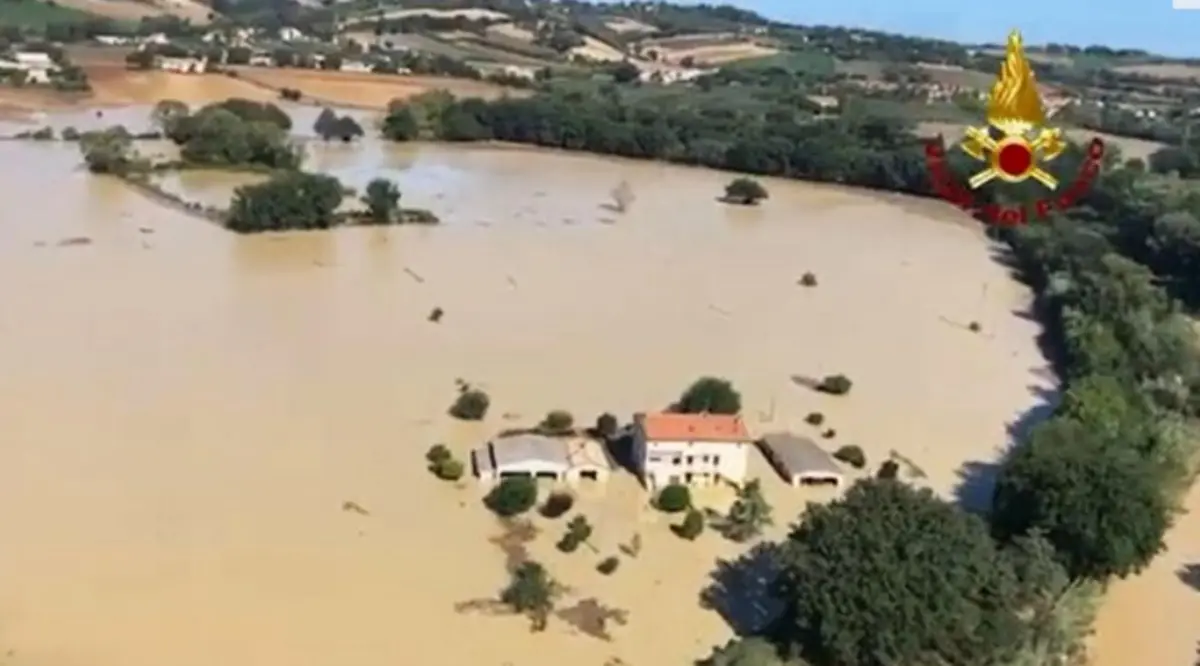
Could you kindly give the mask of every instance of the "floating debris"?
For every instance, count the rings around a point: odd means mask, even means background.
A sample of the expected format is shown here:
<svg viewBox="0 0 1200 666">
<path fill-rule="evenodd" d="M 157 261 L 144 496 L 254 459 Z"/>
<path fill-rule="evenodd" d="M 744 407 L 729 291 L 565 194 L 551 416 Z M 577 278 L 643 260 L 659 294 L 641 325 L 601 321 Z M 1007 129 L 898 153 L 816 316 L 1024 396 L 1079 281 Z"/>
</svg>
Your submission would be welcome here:
<svg viewBox="0 0 1200 666">
<path fill-rule="evenodd" d="M 350 501 L 345 501 L 342 505 L 342 510 L 345 512 L 352 512 L 364 516 L 370 516 L 370 512 L 356 502 Z"/>
<path fill-rule="evenodd" d="M 428 321 L 435 323 L 439 323 L 442 318 L 444 314 L 443 309 L 439 307 L 435 307 L 430 313 L 428 317 Z"/>
<path fill-rule="evenodd" d="M 70 237 L 61 240 L 56 243 L 57 247 L 81 246 L 93 244 L 93 240 L 88 237 Z"/>
</svg>

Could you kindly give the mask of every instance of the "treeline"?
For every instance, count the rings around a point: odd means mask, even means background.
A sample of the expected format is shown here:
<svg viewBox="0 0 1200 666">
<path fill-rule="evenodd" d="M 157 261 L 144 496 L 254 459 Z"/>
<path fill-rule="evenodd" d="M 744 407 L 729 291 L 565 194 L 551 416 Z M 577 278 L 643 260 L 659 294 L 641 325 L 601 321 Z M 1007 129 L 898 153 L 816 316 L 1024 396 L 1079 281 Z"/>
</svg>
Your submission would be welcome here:
<svg viewBox="0 0 1200 666">
<path fill-rule="evenodd" d="M 1106 580 L 1140 571 L 1162 548 L 1176 494 L 1186 485 L 1195 444 L 1187 422 L 1200 411 L 1200 369 L 1195 336 L 1175 297 L 1200 306 L 1200 196 L 1175 196 L 1153 188 L 1140 164 L 1112 157 L 1077 209 L 1045 223 L 1005 232 L 1016 265 L 1038 294 L 1037 306 L 1066 394 L 1054 416 L 1038 425 L 1000 466 L 990 513 L 984 519 L 892 479 L 861 482 L 842 500 L 811 511 L 785 542 L 768 547 L 768 556 L 780 573 L 775 586 L 785 613 L 760 637 L 721 647 L 705 664 L 727 664 L 754 654 L 760 665 L 801 657 L 814 666 L 883 666 L 930 663 L 1049 664 L 1079 649 L 1096 589 Z M 435 95 L 394 106 L 382 125 L 385 136 L 399 140 L 425 135 L 452 141 L 500 140 L 642 158 L 661 159 L 767 175 L 827 181 L 919 194 L 930 193 L 920 142 L 903 122 L 853 112 L 823 120 L 782 105 L 731 108 L 692 103 L 667 104 L 609 88 L 597 94 L 544 93 L 527 99 L 457 100 Z M 1058 159 L 1065 173 L 1078 168 L 1083 158 L 1077 149 Z M 1002 201 L 1023 195 L 986 190 L 983 196 Z"/>
</svg>

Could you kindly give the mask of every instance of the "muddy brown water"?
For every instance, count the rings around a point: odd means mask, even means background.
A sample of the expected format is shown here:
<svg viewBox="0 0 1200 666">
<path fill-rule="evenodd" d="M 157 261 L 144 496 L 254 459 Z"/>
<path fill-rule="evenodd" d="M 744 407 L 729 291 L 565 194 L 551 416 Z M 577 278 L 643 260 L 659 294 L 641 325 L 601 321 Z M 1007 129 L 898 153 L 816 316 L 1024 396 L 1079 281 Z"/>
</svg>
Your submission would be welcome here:
<svg viewBox="0 0 1200 666">
<path fill-rule="evenodd" d="M 363 229 L 242 237 L 153 203 L 119 183 L 83 172 L 75 146 L 3 141 L 0 190 L 0 377 L 0 647 L 14 664 L 78 666 L 208 666 L 215 661 L 323 666 L 333 663 L 536 666 L 688 663 L 731 635 L 726 623 L 696 602 L 716 559 L 739 551 L 709 535 L 692 544 L 676 539 L 626 475 L 585 493 L 580 504 L 596 527 L 595 548 L 568 556 L 553 551 L 561 526 L 548 523 L 529 549 L 571 588 L 566 605 L 592 599 L 628 620 L 603 641 L 556 620 L 544 635 L 529 635 L 525 620 L 455 612 L 457 604 L 494 595 L 504 581 L 505 556 L 490 542 L 500 530 L 479 506 L 479 488 L 439 483 L 424 471 L 423 451 L 441 441 L 463 456 L 490 433 L 565 407 L 586 423 L 605 410 L 624 415 L 665 405 L 699 374 L 727 375 L 741 390 L 752 429 L 804 428 L 804 415 L 822 410 L 842 443 L 860 443 L 875 466 L 894 448 L 922 467 L 932 488 L 950 494 L 965 462 L 991 462 L 1006 445 L 1006 425 L 1035 408 L 1052 383 L 1035 345 L 1036 324 L 1021 316 L 1030 296 L 991 259 L 987 239 L 939 205 L 790 182 L 766 181 L 772 198 L 759 208 L 730 208 L 715 202 L 728 173 L 507 148 L 310 146 L 309 163 L 360 187 L 377 174 L 397 179 L 408 205 L 430 208 L 446 222 L 437 228 Z M 444 415 L 460 377 L 493 395 L 492 415 L 482 424 L 453 423 Z M 753 464 L 780 516 L 774 537 L 821 491 L 785 488 L 758 458 Z M 189 173 L 168 184 L 219 204 L 240 180 Z M 791 379 L 837 372 L 854 378 L 853 394 L 843 399 L 816 396 Z M 643 552 L 606 578 L 593 567 L 637 532 Z M 622 179 L 637 197 L 625 215 L 603 208 Z M 105 113 L 132 126 L 146 108 Z M 47 120 L 84 127 L 89 113 Z M 816 289 L 796 284 L 806 270 L 819 276 Z M 340 510 L 347 500 L 366 508 L 369 517 Z M 440 325 L 425 320 L 434 306 L 446 310 Z"/>
</svg>

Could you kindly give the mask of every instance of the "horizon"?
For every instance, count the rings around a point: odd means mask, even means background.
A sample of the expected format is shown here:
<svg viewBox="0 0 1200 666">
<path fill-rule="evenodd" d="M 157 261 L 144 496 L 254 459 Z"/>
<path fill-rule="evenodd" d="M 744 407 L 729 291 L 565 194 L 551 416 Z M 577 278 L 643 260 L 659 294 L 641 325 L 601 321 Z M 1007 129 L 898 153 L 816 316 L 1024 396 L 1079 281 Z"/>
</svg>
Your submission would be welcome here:
<svg viewBox="0 0 1200 666">
<path fill-rule="evenodd" d="M 842 0 L 838 2 L 799 6 L 778 0 L 708 0 L 755 11 L 770 19 L 805 25 L 842 26 L 973 44 L 1002 44 L 1011 29 L 1019 29 L 1028 45 L 1054 43 L 1078 46 L 1102 45 L 1115 49 L 1140 49 L 1153 54 L 1179 58 L 1200 56 L 1200 46 L 1194 38 L 1200 34 L 1200 11 L 1173 10 L 1168 0 L 1152 0 L 1154 6 L 1135 9 L 1125 0 L 1064 0 L 1048 5 L 1031 0 L 1015 0 L 1011 3 L 973 5 L 947 0 L 913 0 L 895 5 L 869 0 Z M 687 0 L 686 4 L 697 4 L 696 0 Z M 1030 17 L 1016 20 L 1012 16 Z"/>
</svg>

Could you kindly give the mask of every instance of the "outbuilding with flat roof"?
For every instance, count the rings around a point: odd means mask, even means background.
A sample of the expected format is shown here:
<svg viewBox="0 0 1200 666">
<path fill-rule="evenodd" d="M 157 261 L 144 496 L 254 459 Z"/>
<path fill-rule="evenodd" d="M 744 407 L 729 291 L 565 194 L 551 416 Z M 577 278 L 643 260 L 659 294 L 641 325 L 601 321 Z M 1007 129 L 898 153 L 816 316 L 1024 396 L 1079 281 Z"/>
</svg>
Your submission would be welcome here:
<svg viewBox="0 0 1200 666">
<path fill-rule="evenodd" d="M 581 437 L 554 437 L 533 433 L 521 433 L 497 437 L 484 446 L 472 451 L 471 457 L 475 475 L 482 481 L 494 482 L 504 478 L 522 476 L 573 482 L 586 479 L 601 481 L 607 480 L 612 465 L 602 445 L 593 439 Z"/>
</svg>

